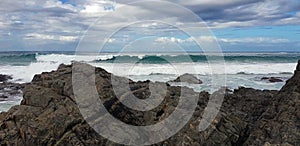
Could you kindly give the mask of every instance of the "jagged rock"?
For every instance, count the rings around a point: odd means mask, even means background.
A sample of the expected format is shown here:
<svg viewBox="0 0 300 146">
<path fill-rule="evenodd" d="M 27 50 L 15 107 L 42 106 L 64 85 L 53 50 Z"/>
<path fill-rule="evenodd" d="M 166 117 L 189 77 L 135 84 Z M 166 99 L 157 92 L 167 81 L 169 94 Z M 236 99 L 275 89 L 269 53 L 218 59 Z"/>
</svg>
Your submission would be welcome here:
<svg viewBox="0 0 300 146">
<path fill-rule="evenodd" d="M 174 80 L 170 81 L 171 82 L 184 82 L 192 84 L 202 84 L 203 82 L 199 79 L 194 76 L 195 75 L 188 74 L 184 74 L 178 77 Z"/>
<path fill-rule="evenodd" d="M 7 75 L 4 75 L 0 74 L 0 82 L 6 82 L 8 80 L 12 79 L 12 77 Z"/>
<path fill-rule="evenodd" d="M 299 61 L 293 77 L 287 81 L 286 85 L 284 85 L 282 89 L 272 99 L 272 103 L 267 109 L 261 116 L 256 123 L 253 129 L 250 134 L 248 139 L 245 143 L 245 145 L 262 145 L 266 142 L 273 145 L 295 145 L 293 146 L 299 145 L 300 141 L 300 127 L 299 129 L 300 121 L 300 65 L 300 61 Z"/>
<path fill-rule="evenodd" d="M 273 144 L 290 145 L 296 145 L 300 142 L 299 137 L 299 121 L 300 69 L 299 64 L 294 75 L 280 91 L 264 91 L 241 87 L 232 92 L 226 91 L 223 103 L 217 116 L 205 131 L 199 132 L 197 127 L 210 98 L 210 94 L 206 92 L 202 92 L 198 93 L 186 87 L 177 87 L 169 86 L 164 83 L 154 83 L 149 81 L 137 82 L 121 77 L 117 77 L 100 68 L 95 68 L 95 83 L 86 83 L 95 85 L 101 99 L 108 112 L 116 118 L 127 124 L 138 126 L 152 125 L 168 117 L 174 110 L 178 103 L 181 92 L 185 92 L 183 98 L 199 97 L 196 109 L 191 119 L 177 134 L 162 142 L 154 145 L 265 145 Z M 0 114 L 0 145 L 100 145 L 119 145 L 104 138 L 95 132 L 83 118 L 76 102 L 73 91 L 72 80 L 72 65 L 62 65 L 55 71 L 36 75 L 31 83 L 26 85 L 24 89 L 24 98 L 20 105 L 12 107 L 9 111 Z M 150 94 L 150 88 L 157 90 L 163 87 L 167 89 L 164 100 L 158 107 L 146 112 L 134 110 L 122 104 L 116 97 L 116 93 L 113 88 L 112 79 L 118 84 L 129 83 L 129 88 L 137 98 L 143 99 L 147 99 L 150 95 L 156 97 L 160 94 Z M 87 107 L 91 105 L 89 98 L 89 92 L 83 91 L 86 95 L 86 99 L 80 99 Z M 88 111 L 90 118 L 100 118 L 102 117 L 92 111 Z M 131 96 L 121 89 L 119 94 L 125 99 Z M 82 69 L 86 77 L 94 77 L 89 73 Z M 220 91 L 213 93 L 213 95 L 218 95 Z M 87 68 L 92 66 L 85 65 Z"/>
<path fill-rule="evenodd" d="M 8 97 L 4 95 L 0 95 L 0 99 L 4 99 L 8 98 Z"/>
<path fill-rule="evenodd" d="M 24 88 L 24 84 L 15 83 L 7 82 L 1 82 L 0 85 L 0 101 L 9 101 L 16 100 L 16 98 L 18 98 L 22 96 L 22 91 L 20 90 Z"/>
</svg>

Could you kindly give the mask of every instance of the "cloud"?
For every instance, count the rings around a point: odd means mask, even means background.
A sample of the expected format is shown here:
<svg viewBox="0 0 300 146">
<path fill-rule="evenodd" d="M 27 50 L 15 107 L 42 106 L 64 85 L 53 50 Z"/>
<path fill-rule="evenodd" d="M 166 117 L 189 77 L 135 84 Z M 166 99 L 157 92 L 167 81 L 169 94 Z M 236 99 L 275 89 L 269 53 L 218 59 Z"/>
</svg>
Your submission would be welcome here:
<svg viewBox="0 0 300 146">
<path fill-rule="evenodd" d="M 57 35 L 53 35 L 41 34 L 34 33 L 30 34 L 27 34 L 24 39 L 30 40 L 28 39 L 35 40 L 47 40 L 58 41 L 71 42 L 75 42 L 78 38 L 79 37 L 71 36 L 67 36 Z"/>
<path fill-rule="evenodd" d="M 0 7 L 0 35 L 7 37 L 9 33 L 11 38 L 21 38 L 16 40 L 20 44 L 26 44 L 30 39 L 32 44 L 44 41 L 64 43 L 68 44 L 72 42 L 74 43 L 78 40 L 78 36 L 83 35 L 86 29 L 100 17 L 99 23 L 90 30 L 93 33 L 88 40 L 92 43 L 105 40 L 105 36 L 113 31 L 112 29 L 125 26 L 133 22 L 137 22 L 145 18 L 152 19 L 157 19 L 163 22 L 167 22 L 170 24 L 181 24 L 182 28 L 196 25 L 195 20 L 188 16 L 186 16 L 180 11 L 171 7 L 163 7 L 157 3 L 153 4 L 127 5 L 137 0 L 118 0 L 114 3 L 107 0 L 70 0 L 64 3 L 58 0 L 32 0 L 20 1 L 2 0 Z M 168 1 L 186 7 L 205 20 L 210 27 L 214 29 L 230 28 L 235 27 L 249 27 L 283 25 L 300 25 L 300 0 L 224 0 L 220 1 L 202 0 L 170 0 Z M 128 40 L 145 35 L 152 36 L 177 36 L 172 34 L 175 29 L 169 26 L 162 25 L 157 22 L 146 22 L 127 29 L 123 29 L 124 35 L 119 37 Z M 268 43 L 285 42 L 286 40 L 282 39 L 266 38 L 256 37 L 258 38 L 228 39 L 230 38 L 217 39 L 221 42 L 230 44 L 255 42 Z M 188 43 L 189 40 L 182 39 L 174 37 L 166 37 L 156 41 L 161 42 L 167 42 Z M 203 36 L 199 36 L 199 40 L 208 42 L 211 38 Z M 107 41 L 111 43 L 121 42 L 116 38 Z M 114 9 L 122 12 L 118 13 L 112 12 Z M 130 36 L 125 38 L 126 34 Z M 0 41 L 6 39 L 0 38 Z"/>
<path fill-rule="evenodd" d="M 217 28 L 238 27 L 256 26 L 260 26 L 289 25 L 300 25 L 299 16 L 292 14 L 295 12 L 300 11 L 300 1 L 296 0 L 275 0 L 277 1 L 271 0 L 263 0 L 265 1 L 260 1 L 253 3 L 247 4 L 243 4 L 229 8 L 221 8 L 222 11 L 218 13 L 204 13 L 204 18 L 212 26 Z M 205 14 L 213 14 L 210 16 L 206 16 Z M 198 13 L 200 17 L 202 13 Z"/>
<path fill-rule="evenodd" d="M 112 38 L 108 38 L 110 39 L 105 39 L 105 42 L 110 43 L 112 43 L 116 41 L 116 39 Z"/>
<path fill-rule="evenodd" d="M 209 24 L 213 28 L 241 27 L 253 26 L 276 25 L 287 25 L 285 24 L 299 25 L 300 24 L 299 20 L 297 21 L 292 21 L 300 18 L 299 16 L 292 14 L 300 10 L 300 0 L 224 0 L 220 1 L 204 0 L 168 0 L 171 2 L 181 5 L 190 9 Z M 139 0 L 121 0 L 117 2 L 126 4 L 127 3 L 136 2 Z M 176 13 L 175 10 L 168 9 L 164 12 Z"/>
<path fill-rule="evenodd" d="M 185 40 L 173 37 L 160 37 L 156 39 L 155 42 L 160 43 L 181 43 L 186 42 L 189 40 Z"/>
<path fill-rule="evenodd" d="M 234 44 L 241 43 L 286 43 L 291 42 L 287 39 L 276 38 L 260 37 L 256 37 L 254 38 L 234 38 L 228 39 L 224 38 L 218 39 L 220 41 L 226 43 L 230 43 Z"/>
<path fill-rule="evenodd" d="M 187 43 L 192 42 L 195 40 L 199 41 L 201 43 L 214 43 L 216 40 L 221 43 L 228 43 L 232 44 L 243 43 L 252 43 L 256 44 L 265 43 L 287 43 L 291 41 L 287 39 L 275 38 L 264 37 L 240 38 L 216 38 L 212 36 L 202 36 L 195 38 L 196 37 L 191 37 L 186 39 L 182 39 L 173 37 L 160 37 L 155 40 L 155 42 L 162 43 Z"/>
</svg>

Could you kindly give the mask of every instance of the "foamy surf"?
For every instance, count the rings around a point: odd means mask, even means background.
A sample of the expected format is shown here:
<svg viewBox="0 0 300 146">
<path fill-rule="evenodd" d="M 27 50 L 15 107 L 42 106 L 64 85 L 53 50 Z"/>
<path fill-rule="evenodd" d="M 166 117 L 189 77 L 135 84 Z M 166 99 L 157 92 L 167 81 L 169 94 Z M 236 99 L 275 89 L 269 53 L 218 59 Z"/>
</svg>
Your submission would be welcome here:
<svg viewBox="0 0 300 146">
<path fill-rule="evenodd" d="M 147 80 L 163 82 L 167 82 L 173 80 L 182 74 L 186 73 L 193 74 L 198 78 L 203 81 L 203 84 L 175 83 L 170 83 L 171 85 L 180 86 L 186 86 L 192 88 L 196 91 L 204 91 L 213 92 L 218 89 L 212 89 L 212 78 L 216 82 L 218 82 L 218 77 L 226 75 L 226 86 L 232 89 L 236 89 L 240 86 L 249 87 L 257 89 L 278 90 L 283 86 L 285 82 L 271 83 L 260 79 L 264 77 L 278 77 L 285 81 L 292 76 L 298 59 L 300 58 L 300 54 L 281 53 L 277 54 L 239 54 L 233 53 L 229 54 L 225 54 L 224 58 L 225 64 L 220 57 L 215 57 L 210 65 L 205 55 L 199 54 L 184 55 L 180 54 L 118 54 L 108 53 L 95 55 L 95 54 L 76 55 L 69 53 L 62 53 L 58 54 L 50 53 L 13 53 L 15 54 L 0 53 L 0 74 L 10 75 L 14 78 L 10 82 L 21 83 L 31 82 L 35 74 L 39 74 L 43 72 L 49 72 L 57 69 L 60 64 L 70 64 L 74 61 L 84 62 L 97 67 L 100 67 L 116 75 L 127 77 L 135 81 L 143 81 Z M 22 98 L 22 94 L 20 96 L 2 101 L 0 101 L 0 112 L 8 110 L 11 106 L 19 104 Z M 224 71 L 212 70 L 213 67 Z"/>
<path fill-rule="evenodd" d="M 72 61 L 76 61 L 85 62 L 95 66 L 104 68 L 108 71 L 120 76 L 132 77 L 137 76 L 147 76 L 151 77 L 155 75 L 169 75 L 177 76 L 181 74 L 186 73 L 201 75 L 208 75 L 223 74 L 224 72 L 212 71 L 212 68 L 216 68 L 225 69 L 225 74 L 234 75 L 242 74 L 247 75 L 267 75 L 272 74 L 281 76 L 285 73 L 287 77 L 292 74 L 296 65 L 297 60 L 300 56 L 299 54 L 288 53 L 286 54 L 281 53 L 275 54 L 233 54 L 235 53 L 225 54 L 224 61 L 225 59 L 225 67 L 220 58 L 216 58 L 215 63 L 209 64 L 206 57 L 202 54 L 193 54 L 189 55 L 175 54 L 159 54 L 155 55 L 139 54 L 116 54 L 110 53 L 96 55 L 94 54 L 76 55 L 72 54 L 55 54 L 51 53 L 47 54 L 40 53 L 40 54 L 35 53 L 33 54 L 5 54 L 0 56 L 6 56 L 5 61 L 1 63 L 0 74 L 13 75 L 13 82 L 17 82 L 21 83 L 26 82 L 30 82 L 35 74 L 39 74 L 43 72 L 48 72 L 56 69 L 61 64 L 71 64 Z M 28 64 L 22 64 L 22 61 L 28 62 Z M 14 64 L 6 63 L 11 60 Z"/>
</svg>

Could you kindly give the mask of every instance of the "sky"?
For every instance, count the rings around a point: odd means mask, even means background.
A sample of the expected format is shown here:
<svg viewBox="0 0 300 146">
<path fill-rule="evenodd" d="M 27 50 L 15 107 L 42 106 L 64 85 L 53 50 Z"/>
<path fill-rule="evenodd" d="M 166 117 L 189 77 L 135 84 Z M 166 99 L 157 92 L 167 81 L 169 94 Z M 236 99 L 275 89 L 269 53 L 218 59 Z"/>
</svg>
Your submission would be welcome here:
<svg viewBox="0 0 300 146">
<path fill-rule="evenodd" d="M 222 51 L 230 52 L 300 52 L 300 0 L 294 0 L 182 0 L 154 0 L 152 1 L 132 0 L 29 0 L 23 1 L 1 0 L 0 7 L 0 51 L 74 51 L 78 50 L 85 51 L 95 51 L 118 52 L 123 50 L 135 52 L 149 51 L 170 52 L 180 50 L 195 52 L 212 49 L 218 45 Z"/>
</svg>

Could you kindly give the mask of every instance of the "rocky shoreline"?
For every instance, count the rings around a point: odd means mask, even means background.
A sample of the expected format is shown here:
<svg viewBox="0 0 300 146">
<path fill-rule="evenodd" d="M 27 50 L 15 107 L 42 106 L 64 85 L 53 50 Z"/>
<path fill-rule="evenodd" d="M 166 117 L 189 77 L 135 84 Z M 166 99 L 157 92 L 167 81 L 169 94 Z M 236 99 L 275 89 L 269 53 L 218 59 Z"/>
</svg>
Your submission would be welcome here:
<svg viewBox="0 0 300 146">
<path fill-rule="evenodd" d="M 197 127 L 207 104 L 210 96 L 209 92 L 195 92 L 185 87 L 173 87 L 166 84 L 168 92 L 165 96 L 165 100 L 156 108 L 150 111 L 145 112 L 137 111 L 130 109 L 120 103 L 114 94 L 110 78 L 113 75 L 100 68 L 96 68 L 96 89 L 107 110 L 115 117 L 128 124 L 139 126 L 140 125 L 149 125 L 154 124 L 166 118 L 174 109 L 178 103 L 178 99 L 180 95 L 181 88 L 184 88 L 189 91 L 183 98 L 188 98 L 194 96 L 198 96 L 199 100 L 193 116 L 186 126 L 175 135 L 168 139 L 155 145 L 176 145 L 180 146 L 185 145 L 230 145 L 234 146 L 239 145 L 292 145 L 296 146 L 300 144 L 300 60 L 293 77 L 287 81 L 286 85 L 279 91 L 259 90 L 241 87 L 232 91 L 226 90 L 224 101 L 217 116 L 213 122 L 205 131 L 199 132 Z M 72 65 L 60 65 L 57 71 L 39 74 L 35 76 L 31 83 L 25 85 L 23 97 L 21 104 L 13 107 L 8 111 L 0 114 L 0 145 L 15 145 L 19 146 L 26 145 L 101 145 L 119 145 L 102 137 L 93 130 L 83 118 L 77 106 L 72 89 Z M 158 86 L 163 83 L 153 83 L 149 81 L 141 82 L 134 82 L 129 79 L 130 87 L 136 96 L 143 99 L 149 97 L 149 84 L 153 84 Z M 125 78 L 119 77 L 115 80 L 125 80 Z"/>
<path fill-rule="evenodd" d="M 25 86 L 25 84 L 22 84 L 10 82 L 10 81 L 12 78 L 12 77 L 8 75 L 4 75 L 0 74 L 0 102 L 4 102 L 9 101 L 20 100 L 15 98 L 20 97 L 22 97 L 22 90 Z"/>
</svg>

